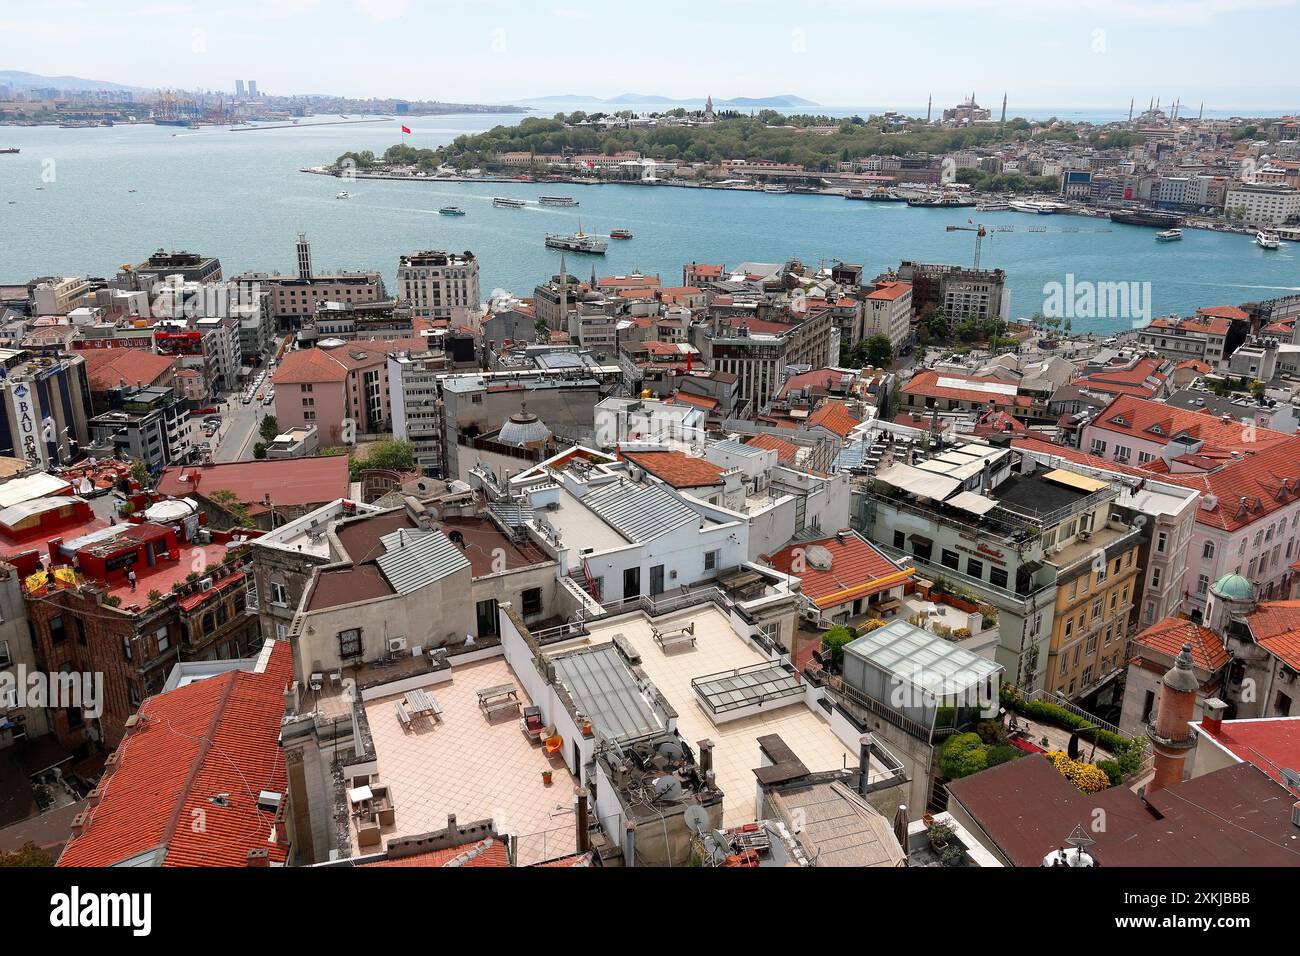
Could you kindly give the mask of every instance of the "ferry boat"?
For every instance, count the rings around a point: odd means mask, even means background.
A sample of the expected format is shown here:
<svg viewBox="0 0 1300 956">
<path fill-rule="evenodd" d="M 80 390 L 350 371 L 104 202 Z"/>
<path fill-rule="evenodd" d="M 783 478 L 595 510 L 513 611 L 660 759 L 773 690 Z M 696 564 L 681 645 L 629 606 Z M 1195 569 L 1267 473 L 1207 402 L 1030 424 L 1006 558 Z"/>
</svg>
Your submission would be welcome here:
<svg viewBox="0 0 1300 956">
<path fill-rule="evenodd" d="M 1010 209 L 1014 211 L 1033 214 L 1055 214 L 1069 207 L 1065 204 L 1041 200 L 1017 200 L 1009 203 Z"/>
<path fill-rule="evenodd" d="M 899 195 L 891 190 L 884 187 L 879 187 L 870 191 L 865 191 L 858 189 L 852 189 L 844 195 L 844 199 L 862 201 L 904 203 L 908 201 L 906 197 Z"/>
<path fill-rule="evenodd" d="M 352 198 L 352 194 L 345 190 L 337 193 L 336 195 L 336 199 L 344 200 Z"/>
<path fill-rule="evenodd" d="M 1009 202 L 1000 200 L 980 202 L 976 206 L 977 211 L 985 212 L 1002 211 L 1006 211 L 1010 210 L 1011 206 Z"/>
<path fill-rule="evenodd" d="M 771 194 L 787 194 L 791 191 L 789 187 L 784 185 L 764 185 L 763 192 Z"/>
<path fill-rule="evenodd" d="M 570 197 L 543 196 L 538 198 L 539 205 L 554 206 L 575 207 L 579 205 L 578 201 Z"/>
<path fill-rule="evenodd" d="M 526 207 L 526 201 L 497 197 L 493 199 L 493 206 L 500 208 L 521 209 Z"/>
<path fill-rule="evenodd" d="M 1280 248 L 1280 240 L 1277 234 L 1269 231 L 1261 231 L 1256 234 L 1254 242 L 1261 248 L 1267 250 L 1276 250 Z"/>
<path fill-rule="evenodd" d="M 611 239 L 622 240 L 630 240 L 633 238 L 633 234 L 630 230 L 622 228 L 612 229 L 609 235 Z"/>
<path fill-rule="evenodd" d="M 467 215 L 462 208 L 455 206 L 440 207 L 439 212 L 441 215 L 452 216 L 462 216 Z"/>
<path fill-rule="evenodd" d="M 6 148 L 0 148 L 0 154 L 16 154 L 20 153 L 20 148 L 10 147 Z"/>
<path fill-rule="evenodd" d="M 560 249 L 565 251 L 601 255 L 605 255 L 608 243 L 603 239 L 586 235 L 579 224 L 579 230 L 573 234 L 547 234 L 545 238 L 545 245 L 550 248 Z"/>
<path fill-rule="evenodd" d="M 913 207 L 940 208 L 963 208 L 977 206 L 976 200 L 969 197 L 949 192 L 945 192 L 937 196 L 930 195 L 907 200 L 908 206 Z"/>
<path fill-rule="evenodd" d="M 1156 233 L 1155 238 L 1157 242 L 1172 242 L 1181 240 L 1183 237 L 1183 233 L 1181 229 L 1174 228 Z"/>
</svg>

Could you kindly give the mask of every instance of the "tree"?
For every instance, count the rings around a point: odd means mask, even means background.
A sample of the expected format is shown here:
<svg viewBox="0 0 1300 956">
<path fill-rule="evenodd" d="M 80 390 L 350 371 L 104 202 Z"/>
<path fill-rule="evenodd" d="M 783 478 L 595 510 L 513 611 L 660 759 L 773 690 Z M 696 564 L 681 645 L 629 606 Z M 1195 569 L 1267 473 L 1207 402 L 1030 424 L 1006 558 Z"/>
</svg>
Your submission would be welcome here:
<svg viewBox="0 0 1300 956">
<path fill-rule="evenodd" d="M 50 867 L 54 865 L 54 861 L 49 854 L 32 842 L 28 842 L 19 849 L 5 853 L 0 853 L 0 867 Z"/>
<path fill-rule="evenodd" d="M 410 442 L 392 439 L 374 443 L 367 448 L 364 458 L 353 458 L 349 466 L 355 481 L 361 471 L 369 469 L 380 469 L 398 471 L 412 471 L 416 469 L 415 450 Z"/>
<path fill-rule="evenodd" d="M 979 772 L 987 768 L 989 749 L 976 733 L 964 733 L 951 737 L 941 748 L 938 763 L 940 771 L 948 780 L 957 779 Z"/>
<path fill-rule="evenodd" d="M 254 445 L 253 452 L 255 460 L 262 460 L 267 458 L 267 443 L 259 442 Z"/>
<path fill-rule="evenodd" d="M 857 635 L 851 628 L 840 625 L 832 628 L 822 635 L 821 648 L 829 654 L 832 663 L 839 664 L 842 660 L 844 647 L 855 639 Z"/>
<path fill-rule="evenodd" d="M 894 357 L 892 345 L 888 337 L 882 334 L 877 334 L 868 337 L 865 341 L 867 364 L 879 368 L 887 368 L 892 362 Z"/>
<path fill-rule="evenodd" d="M 232 491 L 225 489 L 218 489 L 208 495 L 209 499 L 215 503 L 229 514 L 236 527 L 248 527 L 253 524 L 250 512 L 247 507 Z"/>
<path fill-rule="evenodd" d="M 150 487 L 152 483 L 152 478 L 147 467 L 142 460 L 137 460 L 132 463 L 129 473 L 131 480 L 134 481 L 139 488 L 144 489 Z"/>
<path fill-rule="evenodd" d="M 261 420 L 259 428 L 259 434 L 268 443 L 273 441 L 279 435 L 280 431 L 276 417 L 272 415 L 268 415 Z"/>
</svg>

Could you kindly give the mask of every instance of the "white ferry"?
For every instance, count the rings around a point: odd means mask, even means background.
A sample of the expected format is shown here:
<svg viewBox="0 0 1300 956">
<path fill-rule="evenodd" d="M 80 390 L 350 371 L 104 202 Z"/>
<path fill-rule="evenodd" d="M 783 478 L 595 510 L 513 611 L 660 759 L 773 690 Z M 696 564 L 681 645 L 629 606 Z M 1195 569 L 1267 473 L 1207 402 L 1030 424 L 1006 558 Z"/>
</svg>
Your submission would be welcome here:
<svg viewBox="0 0 1300 956">
<path fill-rule="evenodd" d="M 497 197 L 493 199 L 493 206 L 500 208 L 521 209 L 527 206 L 526 201 Z"/>
<path fill-rule="evenodd" d="M 538 198 L 539 205 L 554 206 L 575 207 L 579 205 L 579 202 L 571 197 L 542 196 Z"/>
<path fill-rule="evenodd" d="M 1280 248 L 1280 241 L 1279 237 L 1276 233 L 1267 231 L 1259 231 L 1255 237 L 1255 243 L 1261 248 L 1267 250 L 1276 250 Z"/>
<path fill-rule="evenodd" d="M 545 238 L 545 245 L 550 248 L 560 249 L 566 251 L 599 255 L 605 255 L 609 244 L 602 238 L 589 236 L 582 232 L 580 223 L 577 233 L 571 234 L 547 234 Z"/>
</svg>

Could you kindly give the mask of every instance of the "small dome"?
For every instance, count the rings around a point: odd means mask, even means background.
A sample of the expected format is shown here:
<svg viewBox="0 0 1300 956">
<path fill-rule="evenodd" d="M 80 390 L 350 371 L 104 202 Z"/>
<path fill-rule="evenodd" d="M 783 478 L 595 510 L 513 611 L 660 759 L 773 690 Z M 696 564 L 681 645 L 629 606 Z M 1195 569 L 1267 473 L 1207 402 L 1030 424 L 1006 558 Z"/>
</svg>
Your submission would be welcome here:
<svg viewBox="0 0 1300 956">
<path fill-rule="evenodd" d="M 1223 600 L 1244 602 L 1252 599 L 1254 594 L 1254 586 L 1249 580 L 1238 574 L 1230 573 L 1219 579 L 1211 588 L 1213 594 Z"/>
<path fill-rule="evenodd" d="M 537 416 L 526 411 L 522 411 L 511 416 L 499 431 L 497 439 L 500 443 L 522 447 L 534 447 L 542 445 L 551 437 L 550 431 Z"/>
</svg>

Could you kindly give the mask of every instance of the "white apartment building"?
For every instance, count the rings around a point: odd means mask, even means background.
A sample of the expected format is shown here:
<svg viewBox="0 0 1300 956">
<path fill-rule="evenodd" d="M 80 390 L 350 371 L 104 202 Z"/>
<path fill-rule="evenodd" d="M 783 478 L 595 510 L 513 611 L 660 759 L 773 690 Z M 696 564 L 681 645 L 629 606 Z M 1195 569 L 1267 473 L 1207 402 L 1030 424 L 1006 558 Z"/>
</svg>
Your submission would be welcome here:
<svg viewBox="0 0 1300 956">
<path fill-rule="evenodd" d="M 427 250 L 401 256 L 397 272 L 399 298 L 407 300 L 415 316 L 437 319 L 450 319 L 454 308 L 478 309 L 481 299 L 478 259 L 470 253 L 455 253 Z"/>
<path fill-rule="evenodd" d="M 393 433 L 396 439 L 410 442 L 413 446 L 417 465 L 425 475 L 442 476 L 444 467 L 442 423 L 443 419 L 438 383 L 439 375 L 446 375 L 446 358 L 443 352 L 425 353 L 398 352 L 388 355 L 388 378 L 390 394 L 390 411 Z"/>
<path fill-rule="evenodd" d="M 865 297 L 863 315 L 863 327 L 858 340 L 875 335 L 883 335 L 888 337 L 896 355 L 909 336 L 912 309 L 913 289 L 911 283 L 898 281 L 880 282 L 876 289 Z"/>
<path fill-rule="evenodd" d="M 1264 183 L 1239 183 L 1229 187 L 1225 200 L 1225 213 L 1252 225 L 1276 226 L 1300 217 L 1300 191 L 1286 186 Z"/>
</svg>

